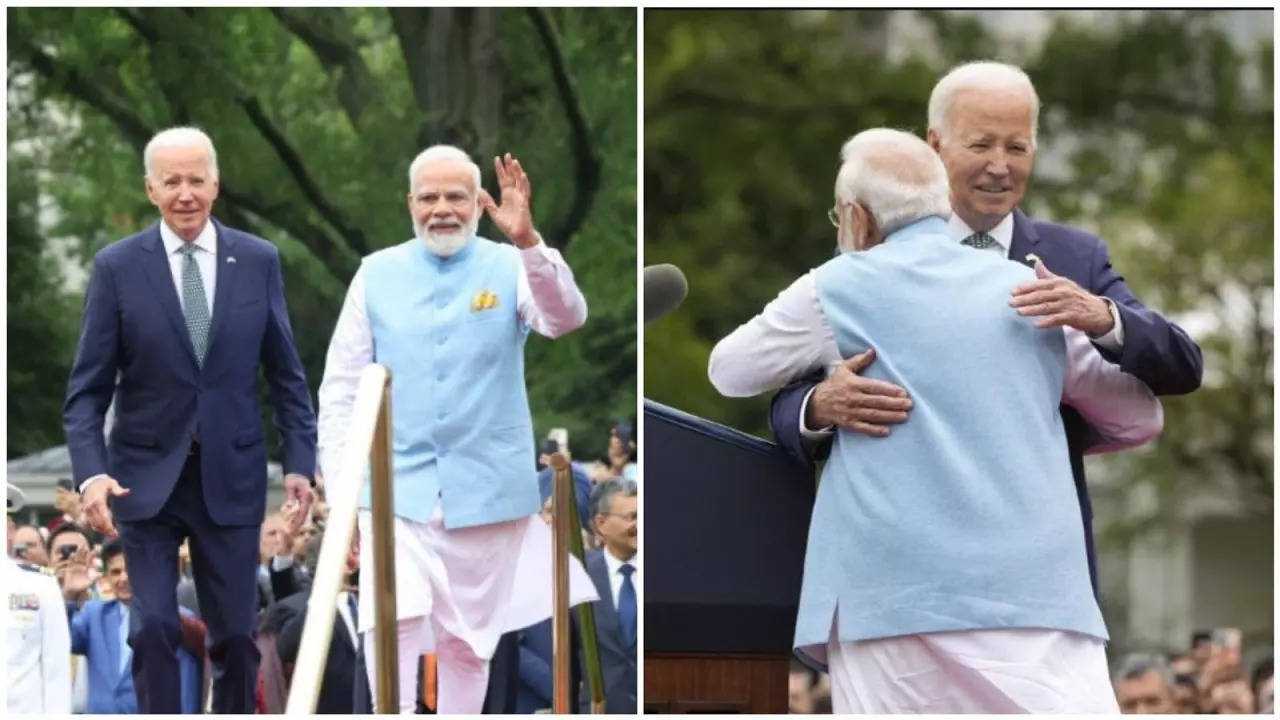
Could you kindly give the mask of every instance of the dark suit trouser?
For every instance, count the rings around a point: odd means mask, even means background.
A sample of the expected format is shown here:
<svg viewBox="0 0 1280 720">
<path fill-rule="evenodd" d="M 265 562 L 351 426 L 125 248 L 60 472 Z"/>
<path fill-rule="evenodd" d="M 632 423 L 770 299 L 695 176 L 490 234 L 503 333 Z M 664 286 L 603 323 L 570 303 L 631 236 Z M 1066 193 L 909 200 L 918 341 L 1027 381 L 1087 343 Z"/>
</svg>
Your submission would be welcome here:
<svg viewBox="0 0 1280 720">
<path fill-rule="evenodd" d="M 176 596 L 178 577 L 178 550 L 183 538 L 188 538 L 198 602 L 208 629 L 209 654 L 213 669 L 213 713 L 253 713 L 259 654 L 253 642 L 257 604 L 254 590 L 258 563 L 260 526 L 217 526 L 209 516 L 203 497 L 199 455 L 189 456 L 171 496 L 156 516 L 142 521 L 117 521 L 133 594 L 133 603 L 130 615 L 130 644 L 134 651 L 132 668 L 139 709 L 141 713 L 180 713 L 179 674 L 174 652 L 180 641 L 179 618 Z"/>
</svg>

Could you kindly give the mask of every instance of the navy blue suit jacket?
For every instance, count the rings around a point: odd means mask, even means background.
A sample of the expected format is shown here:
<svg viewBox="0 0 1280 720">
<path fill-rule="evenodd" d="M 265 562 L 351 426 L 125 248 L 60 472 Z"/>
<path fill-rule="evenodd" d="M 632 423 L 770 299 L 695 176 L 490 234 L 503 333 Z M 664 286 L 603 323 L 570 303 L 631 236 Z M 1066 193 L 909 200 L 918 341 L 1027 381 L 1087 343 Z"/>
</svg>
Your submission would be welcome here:
<svg viewBox="0 0 1280 720">
<path fill-rule="evenodd" d="M 281 443 L 283 471 L 312 477 L 315 466 L 315 418 L 303 369 L 295 349 L 285 303 L 280 262 L 276 248 L 267 241 L 212 221 L 217 234 L 216 283 L 207 353 L 203 367 L 198 366 L 158 225 L 113 243 L 97 253 L 85 299 L 81 333 L 68 385 L 64 422 L 76 483 L 106 472 L 132 493 L 112 500 L 115 517 L 131 522 L 155 516 L 167 501 L 187 457 L 192 437 L 200 442 L 204 499 L 210 516 L 219 525 L 258 525 L 265 511 L 267 461 L 259 403 L 258 378 L 260 367 L 270 388 Z M 103 437 L 104 414 L 115 396 L 115 423 L 109 440 Z"/>
<path fill-rule="evenodd" d="M 1067 226 L 1032 220 L 1016 209 L 1009 258 L 1030 265 L 1025 256 L 1035 253 L 1052 273 L 1069 278 L 1093 294 L 1107 297 L 1115 302 L 1125 335 L 1121 353 L 1117 354 L 1098 348 L 1103 357 L 1145 382 L 1156 395 L 1186 394 L 1200 387 L 1202 372 L 1202 351 L 1184 330 L 1141 304 L 1111 267 L 1106 244 L 1095 235 Z M 1093 515 L 1084 472 L 1082 455 L 1101 438 L 1071 406 L 1061 406 L 1073 474 L 1082 514 L 1093 591 L 1098 595 L 1097 562 L 1092 529 Z M 806 450 L 799 431 L 800 411 L 806 394 L 822 377 L 820 371 L 788 385 L 773 397 L 770 422 L 776 441 L 812 473 L 815 463 Z M 830 450 L 829 442 L 817 451 L 821 460 Z"/>
<path fill-rule="evenodd" d="M 597 638 L 606 696 L 606 713 L 611 714 L 635 714 L 637 710 L 637 646 L 623 641 L 616 607 L 614 603 L 607 565 L 603 555 L 604 550 L 593 550 L 585 554 L 585 567 L 595 586 L 600 599 L 594 602 Z"/>
</svg>

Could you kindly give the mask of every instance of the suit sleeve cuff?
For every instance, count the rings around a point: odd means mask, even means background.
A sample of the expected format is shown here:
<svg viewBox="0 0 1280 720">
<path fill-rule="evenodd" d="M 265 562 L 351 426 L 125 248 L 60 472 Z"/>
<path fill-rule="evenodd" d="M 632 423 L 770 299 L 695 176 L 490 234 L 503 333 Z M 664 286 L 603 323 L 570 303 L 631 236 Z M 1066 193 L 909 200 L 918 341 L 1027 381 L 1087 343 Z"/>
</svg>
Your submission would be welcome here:
<svg viewBox="0 0 1280 720">
<path fill-rule="evenodd" d="M 1110 297 L 1101 298 L 1107 302 L 1109 311 L 1113 320 L 1113 325 L 1110 331 L 1096 338 L 1090 338 L 1093 343 L 1103 349 L 1118 354 L 1122 351 L 1124 337 L 1122 320 L 1116 304 Z"/>
<path fill-rule="evenodd" d="M 79 491 L 82 495 L 91 484 L 100 479 L 110 477 L 106 474 L 99 474 L 90 477 L 82 482 L 79 487 Z"/>
<path fill-rule="evenodd" d="M 834 427 L 829 425 L 825 427 L 815 430 L 808 428 L 805 421 L 808 402 L 812 396 L 814 389 L 810 389 L 805 395 L 800 408 L 799 419 L 800 436 L 807 441 L 821 441 L 830 438 L 834 432 Z"/>
</svg>

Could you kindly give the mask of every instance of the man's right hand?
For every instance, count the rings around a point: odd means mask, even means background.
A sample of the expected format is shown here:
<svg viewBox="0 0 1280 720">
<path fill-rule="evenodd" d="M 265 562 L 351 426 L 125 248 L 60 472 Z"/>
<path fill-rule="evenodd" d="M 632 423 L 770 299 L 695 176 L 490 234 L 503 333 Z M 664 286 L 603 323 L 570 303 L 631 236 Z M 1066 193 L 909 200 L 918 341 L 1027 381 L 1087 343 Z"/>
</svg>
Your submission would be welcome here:
<svg viewBox="0 0 1280 720">
<path fill-rule="evenodd" d="M 887 436 L 890 430 L 888 425 L 905 422 L 913 404 L 904 388 L 888 382 L 864 378 L 857 374 L 871 364 L 875 358 L 875 351 L 870 349 L 846 360 L 825 380 L 814 388 L 806 407 L 804 423 L 809 429 L 836 426 L 875 437 Z"/>
<path fill-rule="evenodd" d="M 83 494 L 83 505 L 86 521 L 95 530 L 110 538 L 116 537 L 118 533 L 114 526 L 110 509 L 108 503 L 109 497 L 120 497 L 127 496 L 130 491 L 120 486 L 114 478 L 105 475 L 91 481 Z"/>
</svg>

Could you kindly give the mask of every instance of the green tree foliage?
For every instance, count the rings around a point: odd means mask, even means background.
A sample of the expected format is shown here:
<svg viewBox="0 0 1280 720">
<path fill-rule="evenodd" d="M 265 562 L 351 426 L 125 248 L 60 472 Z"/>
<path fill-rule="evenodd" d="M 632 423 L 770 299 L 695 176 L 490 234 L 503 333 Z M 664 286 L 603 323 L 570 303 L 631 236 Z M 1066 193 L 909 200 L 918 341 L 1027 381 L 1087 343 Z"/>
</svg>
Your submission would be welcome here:
<svg viewBox="0 0 1280 720">
<path fill-rule="evenodd" d="M 218 149 L 222 191 L 213 211 L 222 221 L 273 241 L 280 248 L 293 326 L 313 390 L 322 376 L 324 355 L 345 291 L 362 255 L 408 239 L 412 230 L 405 204 L 408 162 L 426 145 L 441 142 L 458 143 L 479 159 L 486 186 L 496 191 L 490 157 L 503 151 L 518 155 L 533 181 L 534 218 L 548 243 L 564 252 L 589 303 L 590 317 L 584 329 L 553 343 L 534 335 L 527 346 L 527 373 L 536 428 L 567 426 L 579 455 L 603 454 L 610 420 L 635 415 L 635 13 L 628 9 L 180 8 L 9 10 L 10 456 L 62 442 L 59 411 L 75 335 L 80 287 L 67 299 L 48 249 L 64 238 L 82 266 L 100 248 L 157 220 L 141 183 L 141 148 L 155 131 L 176 124 L 195 124 L 210 132 Z M 486 218 L 480 233 L 493 238 L 496 232 Z M 29 303 L 39 307 L 30 315 L 18 311 Z"/>
<path fill-rule="evenodd" d="M 646 396 L 768 438 L 768 397 L 745 401 L 720 398 L 706 379 L 707 356 L 715 342 L 750 317 L 799 275 L 832 255 L 836 234 L 826 219 L 842 141 L 867 126 L 893 126 L 924 135 L 927 98 L 934 83 L 953 64 L 996 56 L 1025 66 L 1039 90 L 1042 106 L 1037 167 L 1023 208 L 1034 216 L 1094 230 L 1108 241 L 1114 265 L 1143 302 L 1185 324 L 1205 351 L 1205 387 L 1190 396 L 1165 399 L 1166 431 L 1151 450 L 1098 459 L 1108 474 L 1157 486 L 1160 504 L 1138 522 L 1156 522 L 1171 513 L 1185 489 L 1211 484 L 1268 517 L 1272 511 L 1272 200 L 1273 186 L 1272 43 L 1251 47 L 1231 43 L 1216 12 L 1059 13 L 1040 44 L 1002 41 L 972 13 L 905 11 L 895 18 L 885 11 L 648 12 L 645 27 L 645 263 L 674 262 L 690 279 L 690 295 L 680 310 L 646 328 Z"/>
</svg>

